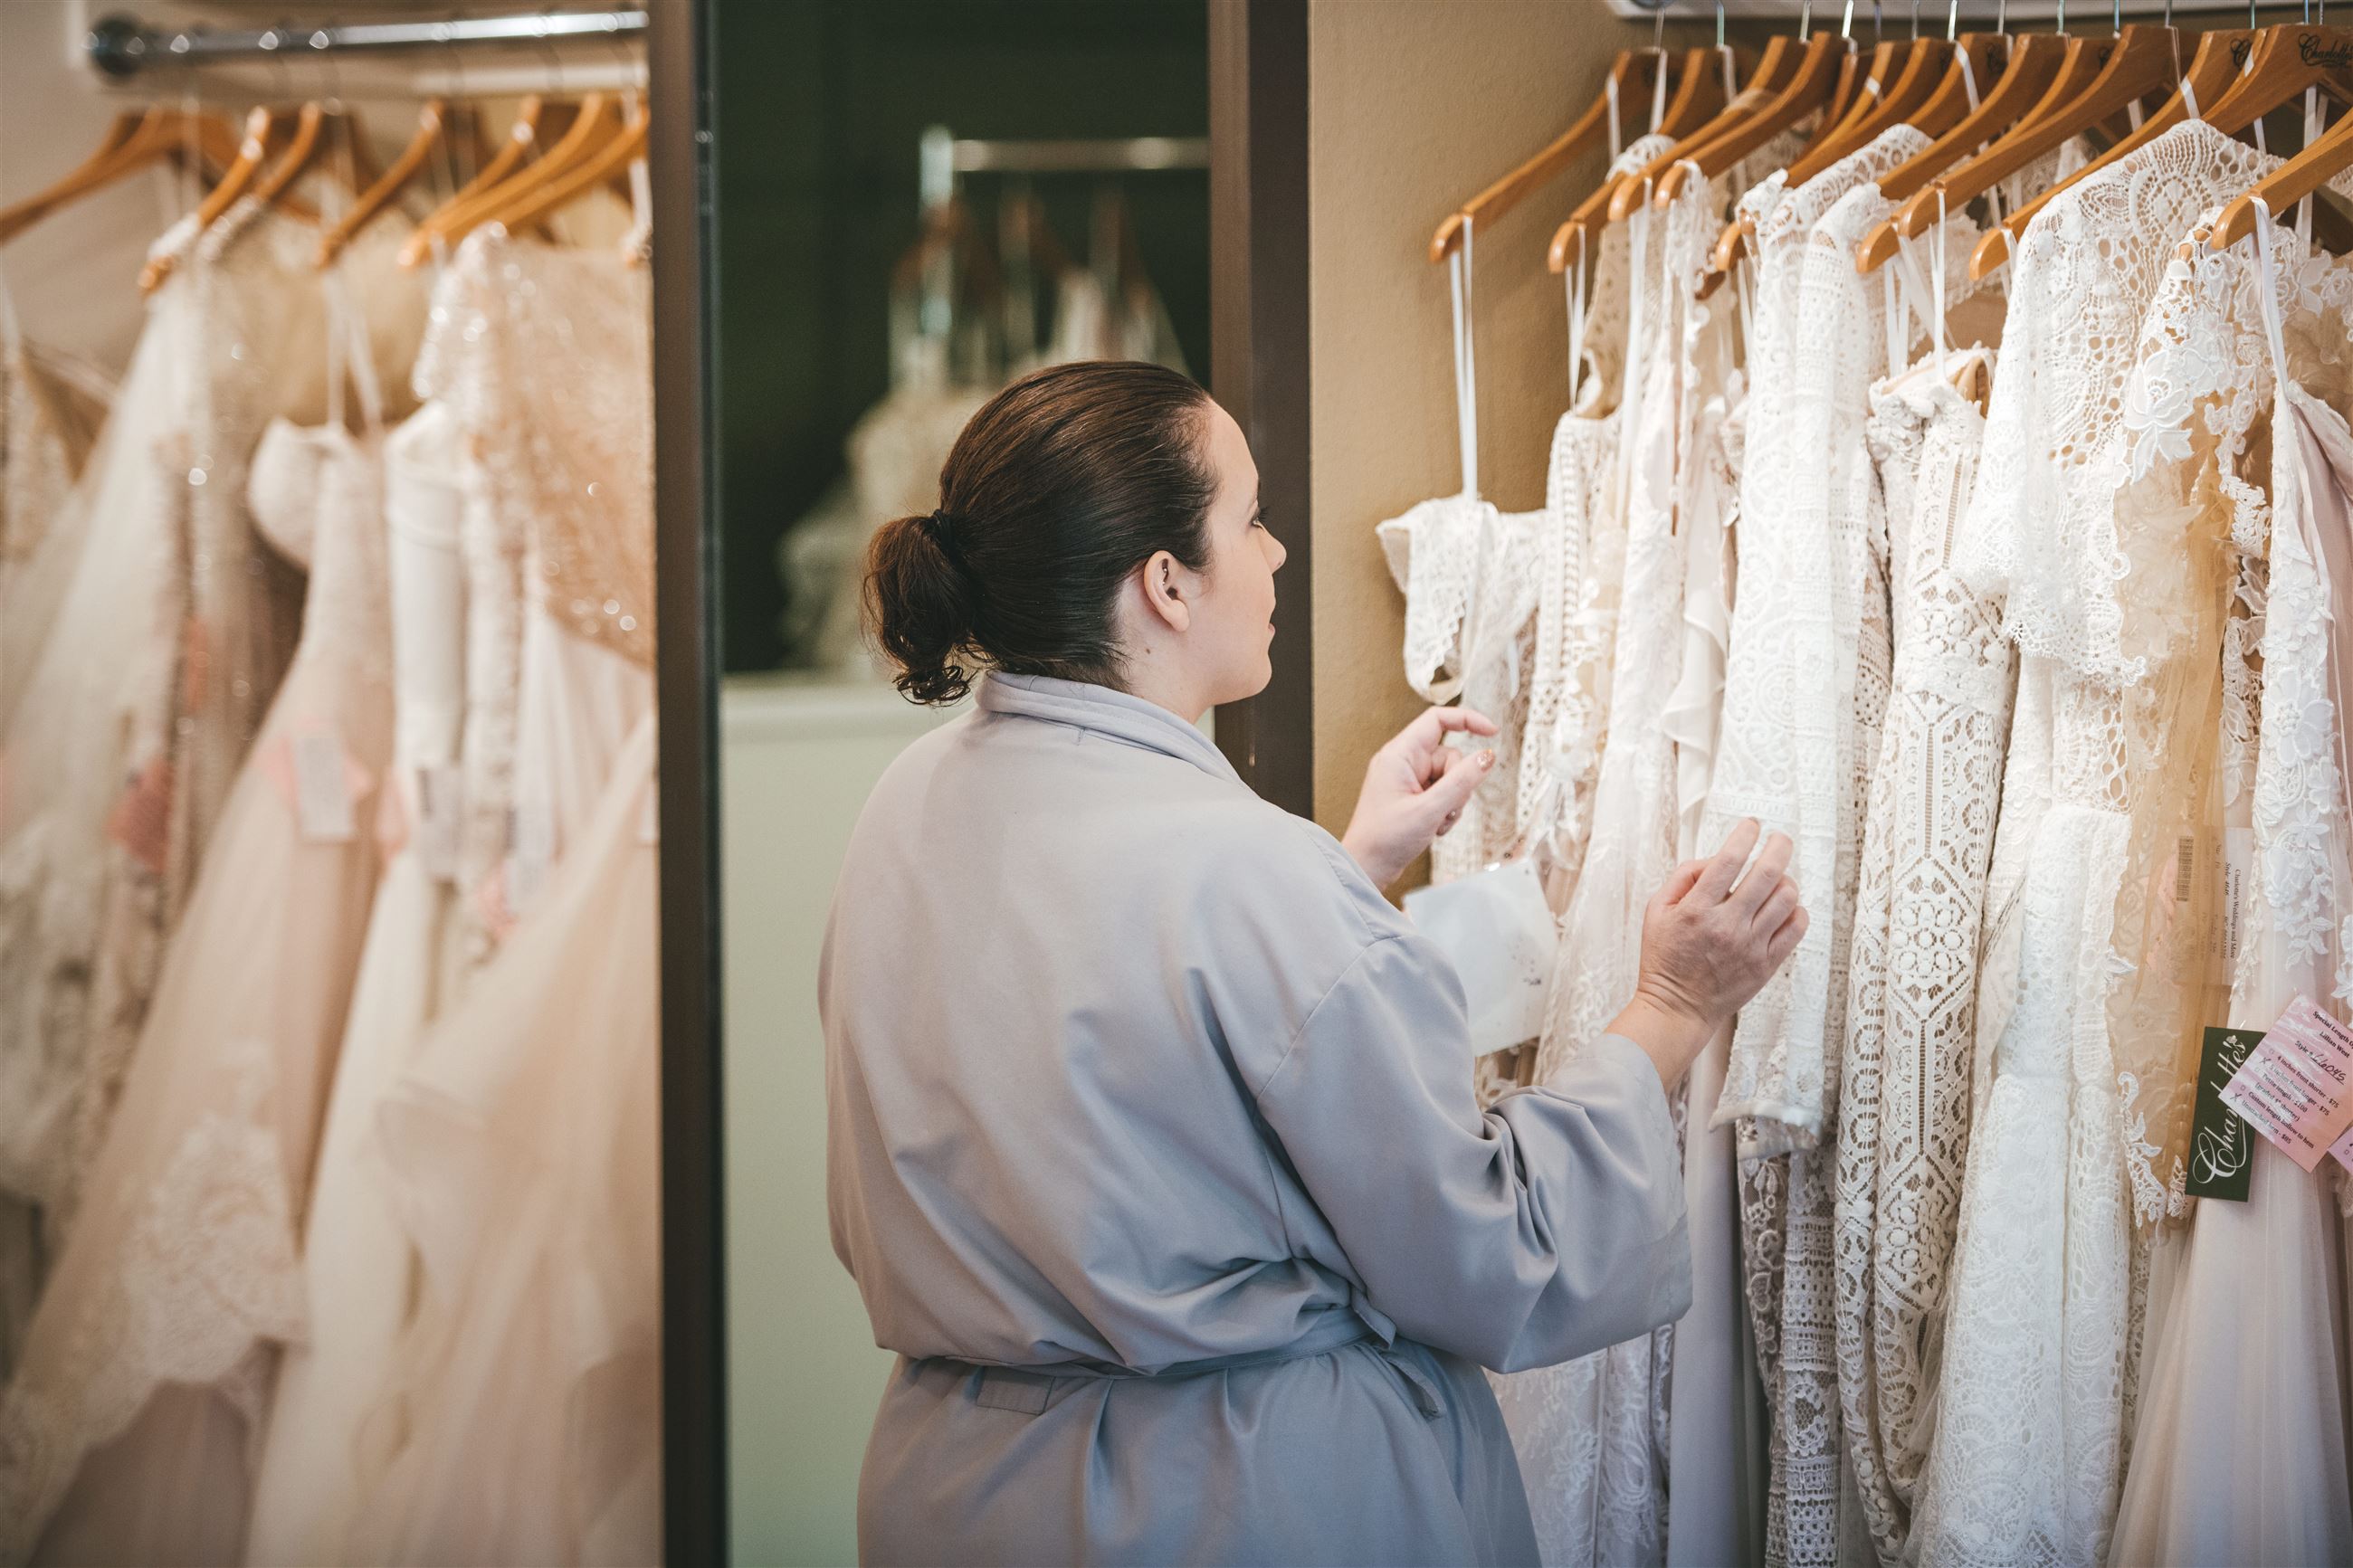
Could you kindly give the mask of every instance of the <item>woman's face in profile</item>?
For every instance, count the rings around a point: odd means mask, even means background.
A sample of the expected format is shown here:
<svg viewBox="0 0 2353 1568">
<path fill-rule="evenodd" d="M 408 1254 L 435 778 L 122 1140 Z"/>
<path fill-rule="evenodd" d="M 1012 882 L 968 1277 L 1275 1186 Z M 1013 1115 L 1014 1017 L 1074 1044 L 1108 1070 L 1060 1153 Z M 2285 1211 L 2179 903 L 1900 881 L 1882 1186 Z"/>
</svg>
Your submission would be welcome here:
<svg viewBox="0 0 2353 1568">
<path fill-rule="evenodd" d="M 1187 639 L 1201 661 L 1200 670 L 1213 704 L 1242 700 L 1261 691 L 1271 679 L 1270 647 L 1276 599 L 1274 574 L 1287 558 L 1284 548 L 1263 525 L 1259 499 L 1259 475 L 1242 430 L 1220 406 L 1207 402 L 1202 455 L 1216 479 L 1216 492 L 1207 518 L 1210 558 L 1196 608 L 1195 631 Z"/>
</svg>

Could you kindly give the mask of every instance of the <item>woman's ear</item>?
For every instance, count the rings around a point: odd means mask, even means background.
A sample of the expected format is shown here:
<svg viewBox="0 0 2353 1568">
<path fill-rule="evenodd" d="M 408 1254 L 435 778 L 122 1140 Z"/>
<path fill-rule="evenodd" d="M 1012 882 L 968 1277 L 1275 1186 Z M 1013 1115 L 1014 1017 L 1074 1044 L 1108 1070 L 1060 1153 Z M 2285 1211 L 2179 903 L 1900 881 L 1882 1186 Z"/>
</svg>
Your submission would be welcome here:
<svg viewBox="0 0 2353 1568">
<path fill-rule="evenodd" d="M 1172 631 L 1181 634 L 1190 629 L 1191 608 L 1187 596 L 1193 589 L 1189 573 L 1169 552 L 1158 551 L 1138 569 L 1145 601 L 1155 617 Z"/>
</svg>

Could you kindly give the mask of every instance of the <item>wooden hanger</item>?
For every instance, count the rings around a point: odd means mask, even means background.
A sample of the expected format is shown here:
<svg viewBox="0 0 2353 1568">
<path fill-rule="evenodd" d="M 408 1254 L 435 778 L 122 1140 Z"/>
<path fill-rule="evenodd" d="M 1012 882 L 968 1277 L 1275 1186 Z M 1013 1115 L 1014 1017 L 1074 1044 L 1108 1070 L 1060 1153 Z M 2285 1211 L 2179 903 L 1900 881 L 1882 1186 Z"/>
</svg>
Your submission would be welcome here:
<svg viewBox="0 0 2353 1568">
<path fill-rule="evenodd" d="M 327 158 L 327 173 L 339 179 L 348 179 L 356 193 L 364 190 L 375 176 L 372 158 L 366 151 L 366 138 L 353 111 L 313 100 L 303 104 L 297 113 L 292 138 L 283 157 L 252 187 L 256 199 L 266 205 L 279 205 L 301 176 L 309 172 L 332 136 L 338 142 L 337 156 Z"/>
<path fill-rule="evenodd" d="M 2345 104 L 2353 104 L 2353 28 L 2290 24 L 2267 26 L 2258 33 L 2244 72 L 2202 118 L 2225 134 L 2236 135 L 2309 88 L 2318 88 Z"/>
<path fill-rule="evenodd" d="M 1883 192 L 1903 202 L 1888 226 L 1884 240 L 1878 230 L 1864 239 L 1863 250 L 1882 263 L 1895 253 L 1895 237 L 1915 238 L 1947 213 L 1999 182 L 1960 194 L 1978 162 L 2009 141 L 2028 132 L 2038 121 L 2083 94 L 2104 68 L 2119 40 L 2045 35 L 2057 47 L 2055 68 L 2031 98 L 2020 96 L 2029 85 L 2031 37 L 2023 43 L 1997 91 L 1960 127 L 1914 163 L 1925 163 L 1979 130 L 1978 121 L 1990 121 L 1998 99 L 2009 124 L 1982 147 L 1962 146 L 1951 167 L 1936 171 L 1906 195 L 1898 196 L 1889 186 L 1909 183 L 1897 179 L 1914 167 L 1905 164 L 1882 184 Z M 2005 91 L 2015 84 L 2021 93 Z"/>
<path fill-rule="evenodd" d="M 1679 140 L 1699 133 L 1722 117 L 1726 108 L 1724 79 L 1725 55 L 1729 52 L 1736 83 L 1747 58 L 1746 51 L 1724 46 L 1687 50 L 1676 88 L 1656 132 Z M 1609 222 L 1611 198 L 1620 187 L 1620 177 L 1608 177 L 1578 205 L 1553 236 L 1548 247 L 1548 268 L 1554 274 L 1564 272 L 1593 232 Z"/>
<path fill-rule="evenodd" d="M 1746 50 L 1733 46 L 1696 47 L 1686 51 L 1673 93 L 1662 113 L 1656 133 L 1679 139 L 1706 125 L 1727 103 L 1726 79 L 1737 84 L 1749 60 Z"/>
<path fill-rule="evenodd" d="M 448 141 L 453 116 L 449 104 L 438 98 L 427 100 L 420 109 L 417 132 L 391 166 L 360 195 L 350 210 L 321 237 L 316 265 L 325 268 L 357 233 L 389 205 L 396 196 L 424 172 L 432 154 Z"/>
<path fill-rule="evenodd" d="M 188 116 L 177 109 L 159 106 L 118 115 L 110 125 L 97 151 L 47 188 L 0 211 L 0 245 L 45 217 L 162 160 L 185 164 L 193 154 L 196 164 L 224 171 L 236 160 L 239 142 L 235 132 L 215 115 Z"/>
<path fill-rule="evenodd" d="M 1668 64 L 1664 52 L 1645 48 L 1621 50 L 1609 69 L 1608 81 L 1615 84 L 1614 95 L 1608 86 L 1567 130 L 1536 154 L 1479 193 L 1440 225 L 1429 247 L 1431 262 L 1440 262 L 1459 247 L 1466 225 L 1482 232 L 1534 191 L 1609 139 L 1613 100 L 1619 115 L 1618 136 L 1623 141 L 1629 113 L 1650 100 L 1659 70 Z"/>
<path fill-rule="evenodd" d="M 398 258 L 403 267 L 415 268 L 433 254 L 437 244 L 453 245 L 496 215 L 512 209 L 543 186 L 554 184 L 598 154 L 627 130 L 620 124 L 617 102 L 607 94 L 594 91 L 581 99 L 573 123 L 543 157 L 507 178 L 446 205 L 425 220 L 405 244 Z"/>
<path fill-rule="evenodd" d="M 1926 103 L 1953 58 L 1954 45 L 1940 39 L 1914 40 L 1893 84 L 1883 92 L 1866 94 L 1862 100 L 1871 106 L 1850 116 L 1841 128 L 1791 163 L 1786 180 L 1793 190 L 1840 160 L 1870 145 L 1879 135 L 1901 122 Z"/>
<path fill-rule="evenodd" d="M 610 181 L 616 174 L 625 174 L 630 162 L 644 155 L 650 118 L 649 110 L 642 100 L 621 130 L 593 153 L 554 179 L 533 182 L 477 222 L 498 222 L 512 229 L 540 221 Z"/>
<path fill-rule="evenodd" d="M 1873 111 L 1902 70 L 1911 40 L 1880 40 L 1867 54 L 1852 51 L 1841 64 L 1838 83 L 1832 94 L 1830 108 L 1814 128 L 1799 157 L 1804 158 L 1841 134 L 1850 126 Z"/>
<path fill-rule="evenodd" d="M 1968 33 L 1959 35 L 1942 77 L 1926 102 L 1905 119 L 1907 122 L 1935 141 L 1957 128 L 1971 114 L 1970 88 L 1974 84 L 1981 103 L 2006 76 L 2009 38 L 2000 34 Z M 1893 196 L 1884 179 L 1880 183 L 1883 195 Z"/>
<path fill-rule="evenodd" d="M 2068 139 L 2099 125 L 2150 95 L 2171 89 L 2170 96 L 2179 97 L 2179 33 L 2171 27 L 2131 25 L 2121 29 L 2106 64 L 2084 92 L 2053 110 L 1962 168 L 1973 188 L 1965 195 L 1947 186 L 1947 204 L 1967 200 L 2056 149 Z M 1980 238 L 1968 263 L 1972 279 L 1983 279 L 2008 257 L 2012 230 L 1999 225 Z M 1988 181 L 1979 185 L 1976 174 L 1980 162 L 1987 163 Z"/>
<path fill-rule="evenodd" d="M 1555 237 L 1551 251 L 1552 270 L 1565 270 L 1571 231 L 1625 220 L 1652 185 L 1677 160 L 1745 123 L 1753 115 L 1764 110 L 1794 78 L 1805 57 L 1805 44 L 1792 37 L 1778 35 L 1770 39 L 1755 71 L 1724 108 L 1642 169 L 1604 188 L 1579 209 Z"/>
<path fill-rule="evenodd" d="M 1819 33 L 1806 42 L 1794 79 L 1770 102 L 1738 125 L 1687 156 L 1678 158 L 1658 176 L 1652 202 L 1662 208 L 1671 202 L 1694 170 L 1704 179 L 1717 179 L 1775 136 L 1793 126 L 1807 114 L 1826 107 L 1836 82 L 1841 58 L 1849 52 L 1849 40 L 1836 34 Z"/>
<path fill-rule="evenodd" d="M 1992 89 L 1983 96 L 1978 106 L 1944 132 L 1926 149 L 1880 180 L 1881 190 L 1889 199 L 1908 205 L 1889 220 L 1875 226 L 1858 247 L 1857 268 L 1868 275 L 1898 254 L 1900 237 L 1913 237 L 1917 231 L 1904 228 L 1915 201 L 1943 172 L 1973 154 L 1985 142 L 2029 118 L 2059 76 L 2071 41 L 2057 35 L 2030 35 L 2009 42 L 2009 58 Z M 1921 225 L 1936 221 L 1936 204 L 1930 195 Z"/>
<path fill-rule="evenodd" d="M 2187 95 L 2179 88 L 2156 112 L 2146 117 L 2139 128 L 2089 163 L 2005 218 L 2000 226 L 2011 242 L 2023 236 L 2028 226 L 2052 198 L 2089 175 L 2105 168 L 2189 118 L 2191 97 L 2201 107 L 2220 101 L 2238 78 L 2251 50 L 2254 36 L 2243 29 L 2218 29 L 2200 36 L 2189 65 L 2182 79 L 2190 89 Z"/>
<path fill-rule="evenodd" d="M 261 174 L 274 147 L 283 145 L 291 136 L 291 121 L 280 110 L 264 105 L 249 111 L 237 155 L 196 210 L 193 226 L 197 236 L 205 232 L 245 194 Z M 141 271 L 138 283 L 142 292 L 152 294 L 176 269 L 177 253 L 167 252 L 150 258 Z"/>
<path fill-rule="evenodd" d="M 2225 205 L 2208 242 L 2214 248 L 2226 248 L 2254 232 L 2259 202 L 2275 215 L 2316 192 L 2353 164 L 2353 115 L 2348 115 L 2278 169 L 2258 182 L 2249 192 Z"/>
</svg>

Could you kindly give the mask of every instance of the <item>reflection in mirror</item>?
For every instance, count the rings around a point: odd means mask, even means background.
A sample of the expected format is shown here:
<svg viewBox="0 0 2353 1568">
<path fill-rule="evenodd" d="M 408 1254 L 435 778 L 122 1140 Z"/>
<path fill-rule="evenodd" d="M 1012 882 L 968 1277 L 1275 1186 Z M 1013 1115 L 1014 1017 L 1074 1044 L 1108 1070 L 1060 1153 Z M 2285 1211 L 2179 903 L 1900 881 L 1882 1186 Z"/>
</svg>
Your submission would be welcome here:
<svg viewBox="0 0 2353 1568">
<path fill-rule="evenodd" d="M 934 509 L 938 470 L 964 421 L 997 389 L 1029 367 L 1079 357 L 1149 359 L 1206 378 L 1208 357 L 1207 0 L 823 0 L 796 6 L 720 7 L 713 16 L 715 306 L 711 322 L 723 682 L 720 737 L 732 1542 L 738 1559 L 775 1564 L 851 1560 L 859 1466 L 892 1357 L 878 1349 L 855 1285 L 834 1257 L 825 1196 L 825 1083 L 816 993 L 818 957 L 837 873 L 855 819 L 882 770 L 913 738 L 957 716 L 910 705 L 887 682 L 859 627 L 859 567 L 867 540 L 881 521 Z"/>
<path fill-rule="evenodd" d="M 0 1562 L 353 1563 L 657 1561 L 663 1544 L 652 362 L 646 136 L 691 99 L 649 89 L 641 12 L 564 19 L 471 4 L 372 26 L 257 22 L 249 5 L 179 4 L 98 29 L 79 0 L 14 0 L 0 8 L 0 231 L 7 248 L 0 369 L 7 477 L 0 540 Z"/>
</svg>

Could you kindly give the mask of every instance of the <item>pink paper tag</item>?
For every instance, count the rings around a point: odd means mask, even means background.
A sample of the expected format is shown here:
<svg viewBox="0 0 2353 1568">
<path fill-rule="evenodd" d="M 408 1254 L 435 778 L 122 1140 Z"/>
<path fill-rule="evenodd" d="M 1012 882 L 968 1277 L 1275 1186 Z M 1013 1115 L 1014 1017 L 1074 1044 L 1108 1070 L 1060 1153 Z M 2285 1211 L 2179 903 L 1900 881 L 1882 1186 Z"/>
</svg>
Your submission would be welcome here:
<svg viewBox="0 0 2353 1568">
<path fill-rule="evenodd" d="M 2328 1152 L 2341 1164 L 2353 1171 L 2353 1126 L 2348 1126 L 2348 1131 L 2338 1138 Z"/>
<path fill-rule="evenodd" d="M 2222 1100 L 2309 1173 L 2353 1129 L 2353 1031 L 2320 1009 L 2307 997 L 2299 995 L 2275 1021 L 2221 1091 Z"/>
</svg>

